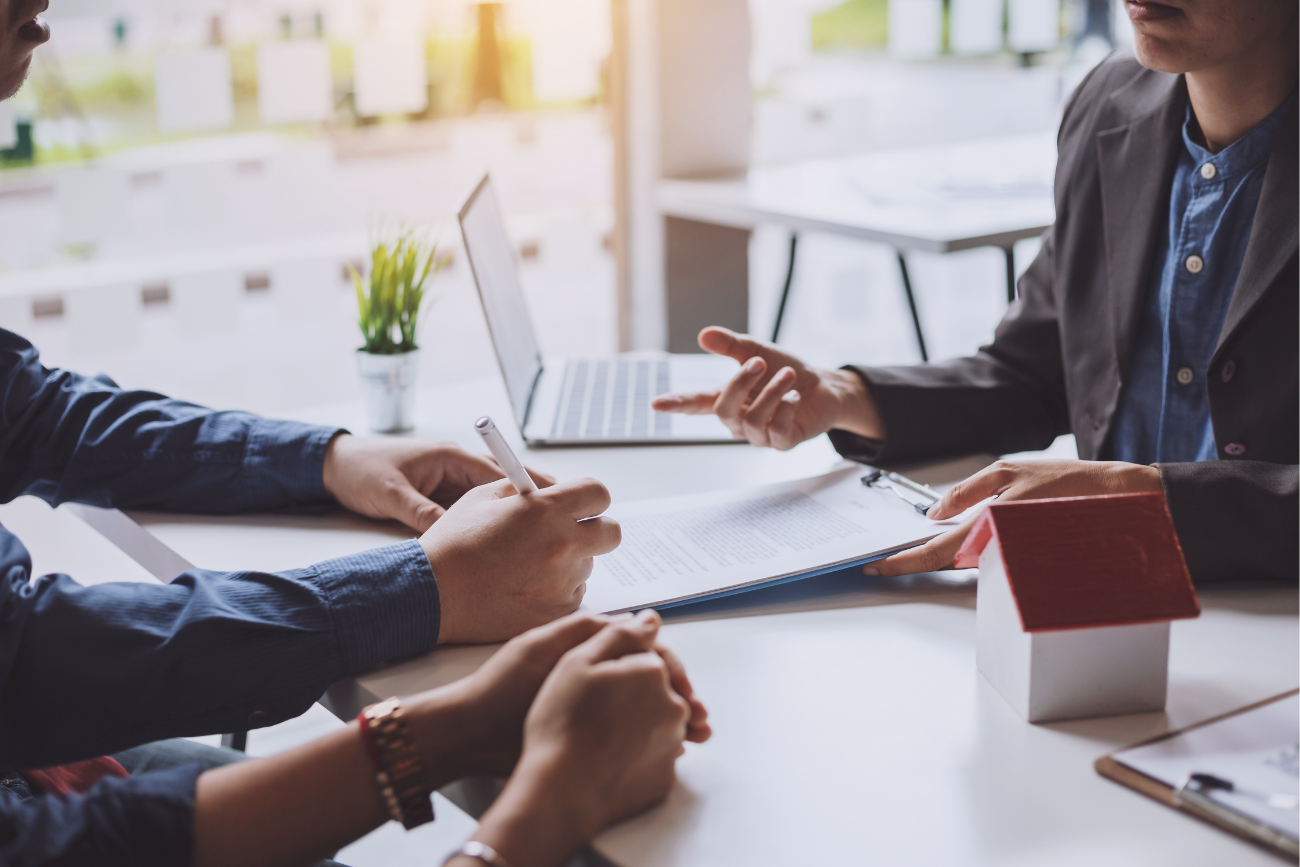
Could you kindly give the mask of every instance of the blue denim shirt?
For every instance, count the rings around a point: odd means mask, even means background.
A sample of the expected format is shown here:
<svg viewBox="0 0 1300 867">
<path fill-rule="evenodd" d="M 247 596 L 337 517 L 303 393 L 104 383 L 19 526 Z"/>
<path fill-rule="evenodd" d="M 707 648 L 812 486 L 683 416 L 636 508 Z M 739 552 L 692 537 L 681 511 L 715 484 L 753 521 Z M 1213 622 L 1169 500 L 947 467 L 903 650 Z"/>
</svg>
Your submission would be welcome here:
<svg viewBox="0 0 1300 867">
<path fill-rule="evenodd" d="M 67 574 L 32 577 L 30 556 L 18 538 L 0 526 L 0 864 L 187 864 L 191 855 L 196 767 L 103 781 L 84 796 L 30 798 L 14 769 L 37 768 L 103 755 L 149 741 L 266 726 L 302 713 L 337 679 L 432 649 L 439 631 L 439 598 L 428 560 L 415 540 L 282 573 L 187 571 L 168 584 L 109 583 L 83 587 Z M 216 514 L 328 502 L 321 478 L 325 450 L 336 429 L 275 421 L 240 412 L 219 412 L 40 365 L 37 351 L 20 336 L 0 329 L 0 502 L 31 493 L 52 504 L 74 501 L 100 505 Z"/>
<path fill-rule="evenodd" d="M 1217 457 L 1206 386 L 1207 373 L 1245 255 L 1268 161 L 1283 119 L 1297 98 L 1294 92 L 1268 117 L 1235 143 L 1214 155 L 1193 140 L 1196 122 L 1189 105 L 1183 129 L 1184 149 L 1180 152 L 1173 180 L 1167 231 L 1161 234 L 1155 261 L 1161 264 L 1152 279 L 1113 430 L 1114 459 L 1143 464 L 1213 460 Z"/>
</svg>

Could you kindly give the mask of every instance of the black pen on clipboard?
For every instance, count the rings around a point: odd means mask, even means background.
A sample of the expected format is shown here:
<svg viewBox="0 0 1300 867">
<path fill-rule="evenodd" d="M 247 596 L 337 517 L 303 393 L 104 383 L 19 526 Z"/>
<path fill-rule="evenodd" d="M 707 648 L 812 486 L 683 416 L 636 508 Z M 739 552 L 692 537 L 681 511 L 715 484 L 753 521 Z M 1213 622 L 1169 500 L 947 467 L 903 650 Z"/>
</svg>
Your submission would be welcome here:
<svg viewBox="0 0 1300 867">
<path fill-rule="evenodd" d="M 1248 837 L 1294 857 L 1300 856 L 1300 843 L 1289 835 L 1254 817 L 1214 800 L 1210 794 L 1215 791 L 1233 792 L 1279 809 L 1294 810 L 1298 807 L 1296 798 L 1288 794 L 1256 792 L 1239 788 L 1233 782 L 1210 774 L 1193 772 L 1183 779 L 1173 792 L 1174 802 L 1237 831 Z"/>
<path fill-rule="evenodd" d="M 891 490 L 897 496 L 912 507 L 918 514 L 925 516 L 930 508 L 942 497 L 927 486 L 920 484 L 894 472 L 876 469 L 860 478 L 864 486 Z"/>
</svg>

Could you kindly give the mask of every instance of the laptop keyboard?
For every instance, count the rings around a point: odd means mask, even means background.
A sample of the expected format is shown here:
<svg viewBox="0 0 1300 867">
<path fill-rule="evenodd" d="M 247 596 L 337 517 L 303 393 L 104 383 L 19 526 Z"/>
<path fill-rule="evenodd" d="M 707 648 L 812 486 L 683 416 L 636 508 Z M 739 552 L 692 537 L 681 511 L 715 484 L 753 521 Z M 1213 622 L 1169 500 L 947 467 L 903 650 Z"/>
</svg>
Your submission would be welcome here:
<svg viewBox="0 0 1300 867">
<path fill-rule="evenodd" d="M 559 411 L 556 415 L 551 438 L 560 440 L 641 439 L 668 438 L 671 434 L 671 418 L 665 414 L 653 412 L 650 407 L 651 398 L 670 390 L 669 363 L 666 359 L 600 359 L 596 360 L 569 360 L 566 364 Z"/>
</svg>

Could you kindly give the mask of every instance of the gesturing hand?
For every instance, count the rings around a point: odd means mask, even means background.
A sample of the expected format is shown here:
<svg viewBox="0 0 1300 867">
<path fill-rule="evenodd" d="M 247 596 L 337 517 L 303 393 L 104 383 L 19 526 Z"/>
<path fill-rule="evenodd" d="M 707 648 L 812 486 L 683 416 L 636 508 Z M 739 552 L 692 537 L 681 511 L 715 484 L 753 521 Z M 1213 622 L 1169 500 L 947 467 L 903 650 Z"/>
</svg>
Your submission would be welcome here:
<svg viewBox="0 0 1300 867">
<path fill-rule="evenodd" d="M 1001 500 L 1018 500 L 1162 491 L 1158 470 L 1152 467 L 1124 462 L 1104 462 L 1073 460 L 1045 460 L 1041 461 L 998 461 L 954 486 L 926 514 L 933 520 L 948 520 L 990 497 L 997 497 Z M 923 545 L 867 565 L 862 570 L 869 575 L 894 576 L 952 568 L 953 558 L 978 518 L 978 512 L 953 530 L 936 537 Z"/>
<path fill-rule="evenodd" d="M 656 411 L 695 414 L 715 414 L 737 436 L 757 445 L 785 450 L 836 427 L 879 438 L 884 432 L 862 380 L 851 372 L 814 368 L 773 346 L 716 326 L 701 331 L 698 344 L 707 351 L 734 359 L 743 367 L 721 391 L 688 394 L 668 394 L 657 397 L 652 405 Z"/>
<path fill-rule="evenodd" d="M 418 532 L 424 532 L 454 503 L 470 489 L 503 478 L 502 470 L 491 457 L 470 454 L 454 444 L 407 439 L 363 438 L 341 433 L 330 442 L 324 462 L 323 480 L 326 490 L 343 506 L 366 517 L 397 520 Z M 547 487 L 555 482 L 550 476 L 529 470 L 539 487 Z"/>
<path fill-rule="evenodd" d="M 438 643 L 487 643 L 505 640 L 578 609 L 595 556 L 614 550 L 622 539 L 617 521 L 600 515 L 611 505 L 608 490 L 595 479 L 575 479 L 520 496 L 506 479 L 475 488 L 456 502 L 420 540 L 437 582 L 442 620 Z"/>
<path fill-rule="evenodd" d="M 508 776 L 515 766 L 521 746 L 524 718 L 537 692 L 562 655 L 608 626 L 607 617 L 577 613 L 523 633 L 508 642 L 474 673 L 444 688 L 412 698 L 408 705 L 416 743 L 453 742 L 454 768 L 447 770 L 438 782 L 470 775 Z M 450 726 L 430 710 L 440 707 L 454 709 L 455 723 Z M 443 728 L 428 733 L 422 727 L 427 719 Z"/>
</svg>

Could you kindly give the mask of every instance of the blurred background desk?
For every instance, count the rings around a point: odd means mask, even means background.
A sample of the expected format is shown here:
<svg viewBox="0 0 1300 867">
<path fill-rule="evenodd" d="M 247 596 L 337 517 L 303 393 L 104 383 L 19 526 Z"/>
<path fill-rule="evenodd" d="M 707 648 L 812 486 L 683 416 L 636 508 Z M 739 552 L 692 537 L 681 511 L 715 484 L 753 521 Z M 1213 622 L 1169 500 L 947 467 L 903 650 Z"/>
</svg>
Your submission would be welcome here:
<svg viewBox="0 0 1300 867">
<path fill-rule="evenodd" d="M 598 856 L 624 867 L 858 863 L 867 855 L 877 864 L 1040 865 L 1274 864 L 1270 855 L 1096 776 L 1091 761 L 1115 748 L 1297 686 L 1299 654 L 1296 588 L 1205 590 L 1202 618 L 1173 624 L 1168 712 L 1038 726 L 1026 725 L 975 672 L 974 584 L 961 572 L 884 582 L 851 571 L 666 612 L 665 641 L 680 653 L 710 711 L 717 735 L 706 746 L 691 746 L 679 764 L 680 781 L 664 805 L 604 833 L 593 846 Z M 736 446 L 529 451 L 525 460 L 562 478 L 589 474 L 605 480 L 617 500 L 770 482 L 824 471 L 837 459 L 823 437 L 787 453 Z M 259 516 L 210 518 L 133 514 L 136 522 L 186 560 L 210 569 L 287 568 L 411 535 L 401 528 L 339 515 L 326 518 Z M 375 699 L 437 686 L 471 672 L 493 648 L 447 648 L 331 687 L 327 703 L 343 719 Z M 420 434 L 478 448 L 471 421 L 485 411 L 509 419 L 504 393 L 494 378 L 423 392 Z M 360 407 L 342 404 L 299 414 L 300 419 L 363 428 Z M 925 481 L 954 480 L 982 464 L 978 458 L 914 472 Z M 1055 448 L 1068 454 L 1073 443 L 1063 438 Z"/>
<path fill-rule="evenodd" d="M 1015 242 L 1042 234 L 1054 220 L 1052 186 L 1056 155 L 1054 134 L 1034 134 L 856 156 L 803 161 L 750 169 L 745 174 L 723 177 L 660 180 L 658 188 L 659 206 L 666 216 L 740 229 L 753 229 L 762 224 L 780 225 L 791 231 L 788 263 L 771 339 L 777 342 L 793 281 L 800 232 L 822 232 L 888 245 L 895 250 L 922 359 L 929 359 L 905 256 L 910 251 L 946 253 L 986 246 L 1000 248 L 1005 255 L 1007 300 L 1014 300 L 1016 291 Z"/>
</svg>

